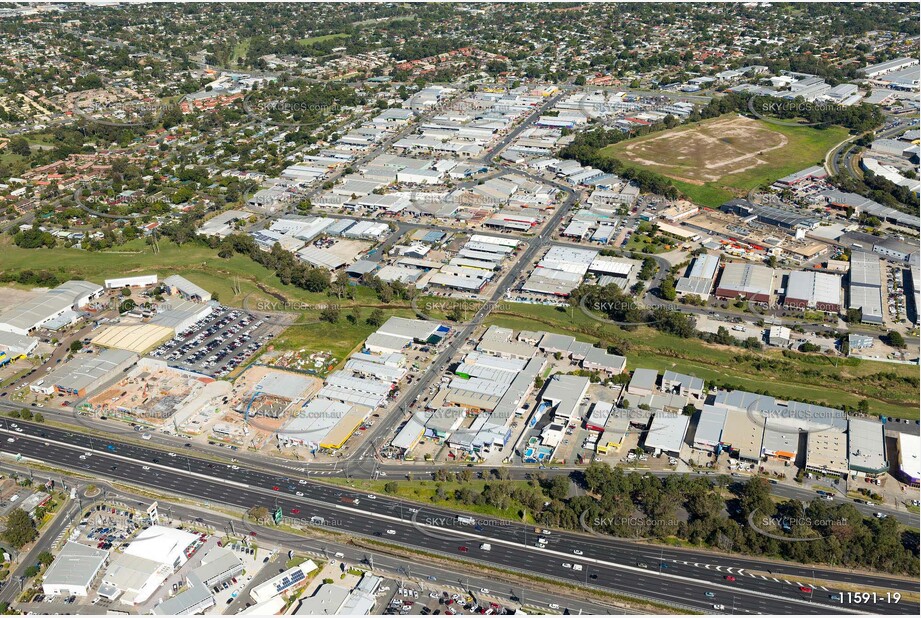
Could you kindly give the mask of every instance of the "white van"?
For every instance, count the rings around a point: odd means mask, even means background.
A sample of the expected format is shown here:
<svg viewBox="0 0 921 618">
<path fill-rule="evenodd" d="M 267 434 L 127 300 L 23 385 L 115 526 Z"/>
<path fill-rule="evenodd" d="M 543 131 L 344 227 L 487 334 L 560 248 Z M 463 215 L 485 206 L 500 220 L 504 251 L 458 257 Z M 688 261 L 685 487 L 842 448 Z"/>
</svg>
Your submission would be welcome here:
<svg viewBox="0 0 921 618">
<path fill-rule="evenodd" d="M 344 557 L 344 553 L 340 552 L 336 552 L 334 555 L 335 558 L 339 559 L 343 559 Z"/>
<path fill-rule="evenodd" d="M 484 551 L 490 551 L 491 549 L 491 544 L 487 543 L 484 543 L 480 545 L 480 549 Z"/>
<path fill-rule="evenodd" d="M 582 571 L 583 569 L 583 565 L 579 564 L 573 564 L 572 569 L 574 571 Z"/>
</svg>

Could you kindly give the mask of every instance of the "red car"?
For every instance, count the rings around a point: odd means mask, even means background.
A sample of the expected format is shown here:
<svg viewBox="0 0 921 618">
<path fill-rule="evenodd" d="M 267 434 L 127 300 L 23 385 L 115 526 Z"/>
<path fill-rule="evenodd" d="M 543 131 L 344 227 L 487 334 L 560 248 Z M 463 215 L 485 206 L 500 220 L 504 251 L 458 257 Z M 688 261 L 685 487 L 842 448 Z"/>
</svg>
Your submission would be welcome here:
<svg viewBox="0 0 921 618">
<path fill-rule="evenodd" d="M 813 591 L 811 587 L 805 586 L 800 586 L 798 591 L 805 593 L 810 593 Z"/>
<path fill-rule="evenodd" d="M 254 537 L 258 536 L 257 535 L 255 531 L 251 531 L 250 534 L 250 536 Z"/>
<path fill-rule="evenodd" d="M 272 490 L 277 491 L 279 491 L 279 487 L 277 485 L 272 487 Z"/>
<path fill-rule="evenodd" d="M 458 550 L 463 553 L 467 553 L 469 550 L 469 548 L 465 546 L 460 546 L 459 545 Z"/>
<path fill-rule="evenodd" d="M 732 582 L 736 581 L 736 580 L 735 576 L 731 575 L 727 575 L 723 578 L 727 581 Z"/>
<path fill-rule="evenodd" d="M 301 512 L 300 509 L 296 508 L 292 508 L 294 509 L 291 509 L 291 513 L 296 515 L 300 513 Z"/>
</svg>

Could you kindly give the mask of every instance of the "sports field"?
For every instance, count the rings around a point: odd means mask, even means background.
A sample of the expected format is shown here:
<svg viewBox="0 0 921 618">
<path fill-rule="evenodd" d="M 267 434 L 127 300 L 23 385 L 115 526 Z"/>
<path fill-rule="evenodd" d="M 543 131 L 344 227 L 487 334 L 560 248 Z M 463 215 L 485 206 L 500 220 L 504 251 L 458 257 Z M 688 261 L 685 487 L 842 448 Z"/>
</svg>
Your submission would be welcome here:
<svg viewBox="0 0 921 618">
<path fill-rule="evenodd" d="M 677 187 L 694 201 L 706 206 L 717 206 L 734 196 L 742 195 L 751 189 L 812 165 L 821 163 L 826 152 L 847 137 L 847 130 L 839 127 L 820 129 L 809 127 L 789 127 L 736 115 L 728 115 L 672 130 L 665 131 L 606 147 L 601 154 L 613 156 L 629 166 L 654 171 L 672 179 Z"/>
</svg>

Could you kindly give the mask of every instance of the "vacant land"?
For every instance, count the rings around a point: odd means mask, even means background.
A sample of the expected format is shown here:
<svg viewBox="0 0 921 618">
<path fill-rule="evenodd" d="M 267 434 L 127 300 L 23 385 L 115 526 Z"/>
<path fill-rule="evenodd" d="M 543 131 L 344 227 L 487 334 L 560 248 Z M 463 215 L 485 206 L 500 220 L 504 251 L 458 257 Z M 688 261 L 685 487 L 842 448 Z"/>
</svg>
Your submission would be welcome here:
<svg viewBox="0 0 921 618">
<path fill-rule="evenodd" d="M 847 136 L 846 129 L 835 127 L 827 129 L 782 126 L 733 114 L 693 124 L 675 130 L 660 132 L 634 140 L 629 140 L 603 149 L 602 153 L 617 158 L 627 165 L 650 170 L 667 176 L 694 201 L 707 206 L 717 206 L 727 199 L 806 167 L 821 162 L 826 152 Z"/>
<path fill-rule="evenodd" d="M 573 334 L 579 340 L 624 348 L 629 370 L 642 367 L 683 372 L 728 388 L 767 392 L 781 399 L 823 402 L 831 406 L 848 405 L 855 408 L 861 399 L 867 398 L 872 414 L 914 419 L 920 418 L 916 368 L 854 359 L 835 359 L 817 355 L 794 354 L 786 356 L 775 350 L 752 352 L 735 347 L 711 345 L 696 339 L 683 339 L 646 327 L 629 330 L 595 321 L 578 309 L 561 311 L 553 307 L 535 305 L 504 303 L 501 309 L 489 315 L 485 322 L 519 330 L 543 330 Z"/>
</svg>

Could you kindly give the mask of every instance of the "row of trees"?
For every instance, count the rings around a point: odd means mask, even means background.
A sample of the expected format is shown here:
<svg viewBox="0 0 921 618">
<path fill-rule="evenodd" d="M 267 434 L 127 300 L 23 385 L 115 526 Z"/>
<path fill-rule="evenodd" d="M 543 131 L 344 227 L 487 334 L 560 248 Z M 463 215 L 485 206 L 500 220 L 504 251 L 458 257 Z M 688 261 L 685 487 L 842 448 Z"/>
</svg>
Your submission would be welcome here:
<svg viewBox="0 0 921 618">
<path fill-rule="evenodd" d="M 597 532 L 624 538 L 651 538 L 666 542 L 680 541 L 744 554 L 775 557 L 797 562 L 824 564 L 902 574 L 918 575 L 918 532 L 902 530 L 895 518 L 875 519 L 864 517 L 851 503 L 815 500 L 805 505 L 794 499 L 775 504 L 767 480 L 759 476 L 737 484 L 725 475 L 713 478 L 674 474 L 663 477 L 620 470 L 603 463 L 592 462 L 580 474 L 551 476 L 535 475 L 526 486 L 507 482 L 498 474 L 479 491 L 473 486 L 463 486 L 449 493 L 439 486 L 434 500 L 452 500 L 469 506 L 488 505 L 502 509 L 519 508 L 522 514 L 526 512 L 539 524 L 577 530 L 587 526 Z M 812 539 L 804 542 L 790 542 L 773 536 Z M 582 491 L 571 491 L 574 481 Z M 445 477 L 435 481 L 454 481 Z"/>
</svg>

